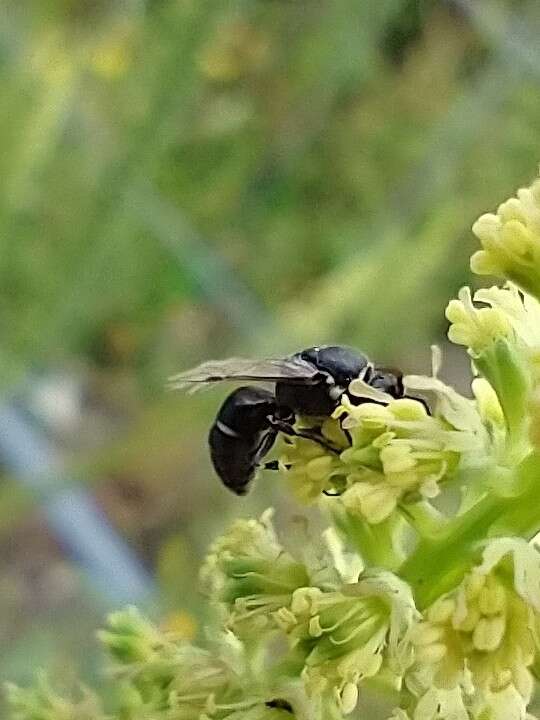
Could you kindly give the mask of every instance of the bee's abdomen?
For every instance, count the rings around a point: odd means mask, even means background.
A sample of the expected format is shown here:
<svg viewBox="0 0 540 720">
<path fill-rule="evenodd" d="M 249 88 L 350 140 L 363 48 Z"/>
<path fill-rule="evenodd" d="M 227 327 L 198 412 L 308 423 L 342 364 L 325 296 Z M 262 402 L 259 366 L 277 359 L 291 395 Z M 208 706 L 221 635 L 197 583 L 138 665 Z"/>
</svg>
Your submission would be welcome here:
<svg viewBox="0 0 540 720">
<path fill-rule="evenodd" d="M 273 445 L 276 435 L 275 431 L 269 426 L 268 419 L 275 412 L 275 399 L 273 393 L 260 388 L 246 386 L 237 389 L 227 397 L 220 409 L 209 433 L 209 445 L 211 459 L 216 472 L 226 487 L 239 495 L 245 494 L 256 473 L 259 462 Z"/>
</svg>

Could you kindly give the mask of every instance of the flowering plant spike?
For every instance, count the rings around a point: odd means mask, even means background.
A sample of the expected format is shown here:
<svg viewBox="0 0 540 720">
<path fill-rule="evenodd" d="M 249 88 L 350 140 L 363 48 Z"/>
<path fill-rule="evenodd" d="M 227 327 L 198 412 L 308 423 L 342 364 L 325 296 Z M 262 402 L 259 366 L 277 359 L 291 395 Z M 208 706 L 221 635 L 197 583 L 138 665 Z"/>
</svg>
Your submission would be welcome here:
<svg viewBox="0 0 540 720">
<path fill-rule="evenodd" d="M 318 503 L 330 526 L 324 534 L 291 543 L 277 534 L 271 509 L 259 519 L 238 520 L 212 547 L 201 571 L 201 585 L 216 613 L 216 623 L 200 646 L 182 640 L 147 621 L 133 608 L 113 614 L 99 637 L 110 655 L 112 672 L 119 689 L 117 707 L 104 709 L 95 695 L 85 690 L 72 701 L 57 695 L 43 678 L 34 689 L 7 688 L 13 720 L 339 720 L 345 717 L 368 717 L 360 709 L 363 695 L 375 690 L 388 699 L 385 720 L 529 720 L 540 662 L 540 552 L 534 541 L 540 525 L 540 179 L 500 206 L 496 214 L 483 215 L 472 228 L 483 246 L 471 259 L 473 272 L 500 276 L 505 284 L 475 291 L 465 288 L 446 307 L 450 340 L 465 347 L 474 369 L 470 397 L 463 396 L 439 379 L 439 352 L 435 350 L 432 376 L 412 375 L 404 378 L 408 394 L 429 400 L 394 399 L 381 393 L 367 398 L 365 383 L 353 380 L 334 414 L 322 423 L 323 445 L 305 436 L 283 437 L 276 457 L 285 488 L 306 504 Z"/>
</svg>

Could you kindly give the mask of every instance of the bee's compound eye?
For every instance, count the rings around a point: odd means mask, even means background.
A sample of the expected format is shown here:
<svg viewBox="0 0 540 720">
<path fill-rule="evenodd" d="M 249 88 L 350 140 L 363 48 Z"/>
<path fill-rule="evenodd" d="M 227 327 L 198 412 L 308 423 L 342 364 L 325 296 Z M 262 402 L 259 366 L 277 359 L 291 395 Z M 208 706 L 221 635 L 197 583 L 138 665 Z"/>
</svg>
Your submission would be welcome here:
<svg viewBox="0 0 540 720">
<path fill-rule="evenodd" d="M 404 390 L 401 371 L 394 369 L 382 368 L 376 367 L 369 383 L 371 386 L 388 394 L 395 398 L 401 398 L 404 394 Z"/>
</svg>

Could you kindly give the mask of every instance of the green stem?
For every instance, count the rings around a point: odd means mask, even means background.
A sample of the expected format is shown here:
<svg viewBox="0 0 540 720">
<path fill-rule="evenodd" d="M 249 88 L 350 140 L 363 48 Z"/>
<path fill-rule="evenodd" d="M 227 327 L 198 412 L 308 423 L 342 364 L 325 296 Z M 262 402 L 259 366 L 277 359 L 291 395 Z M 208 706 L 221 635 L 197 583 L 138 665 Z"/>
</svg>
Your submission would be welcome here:
<svg viewBox="0 0 540 720">
<path fill-rule="evenodd" d="M 432 540 L 440 534 L 441 523 L 444 522 L 444 516 L 428 502 L 423 501 L 412 504 L 407 504 L 403 503 L 398 506 L 402 515 L 414 529 L 420 538 L 428 540 Z"/>
<path fill-rule="evenodd" d="M 396 570 L 403 562 L 402 552 L 396 547 L 395 538 L 399 534 L 403 521 L 400 517 L 396 516 L 376 525 L 371 525 L 361 518 L 348 513 L 344 508 L 336 506 L 332 511 L 332 517 L 337 528 L 343 535 L 355 548 L 367 567 L 383 567 L 390 570 Z"/>
<path fill-rule="evenodd" d="M 486 496 L 472 508 L 446 525 L 438 539 L 421 539 L 417 547 L 400 569 L 400 576 L 411 585 L 416 598 L 417 606 L 421 610 L 433 603 L 436 599 L 456 586 L 477 560 L 482 541 L 491 536 L 509 534 L 529 539 L 540 530 L 540 503 L 538 499 L 538 489 L 540 482 L 540 454 L 534 451 L 516 469 L 516 486 L 521 491 L 518 496 L 502 497 L 492 493 Z"/>
<path fill-rule="evenodd" d="M 527 268 L 529 272 L 520 272 L 514 268 L 507 268 L 505 273 L 508 279 L 515 283 L 518 287 L 535 298 L 540 301 L 540 277 L 535 266 Z"/>
<path fill-rule="evenodd" d="M 529 399 L 530 381 L 528 369 L 521 356 L 511 342 L 504 338 L 499 338 L 493 345 L 474 358 L 474 363 L 477 369 L 488 381 L 496 392 L 505 417 L 508 429 L 507 461 L 510 466 L 516 459 L 523 456 L 523 439 L 526 438 L 527 404 Z"/>
</svg>

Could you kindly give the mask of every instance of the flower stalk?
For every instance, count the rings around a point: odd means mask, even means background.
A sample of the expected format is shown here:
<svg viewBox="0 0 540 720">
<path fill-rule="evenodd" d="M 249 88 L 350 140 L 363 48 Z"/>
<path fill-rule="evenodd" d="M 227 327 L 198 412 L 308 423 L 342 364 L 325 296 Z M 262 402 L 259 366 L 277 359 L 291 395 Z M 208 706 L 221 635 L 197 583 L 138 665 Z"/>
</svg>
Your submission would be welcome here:
<svg viewBox="0 0 540 720">
<path fill-rule="evenodd" d="M 540 454 L 532 453 L 519 465 L 514 486 L 519 494 L 507 496 L 487 495 L 467 512 L 449 521 L 442 527 L 438 538 L 431 538 L 421 541 L 400 569 L 400 576 L 408 581 L 413 589 L 418 608 L 424 609 L 459 582 L 470 569 L 481 551 L 482 542 L 491 537 L 503 535 L 520 537 L 530 540 L 537 534 L 540 527 L 540 505 L 537 500 L 540 475 Z"/>
</svg>

